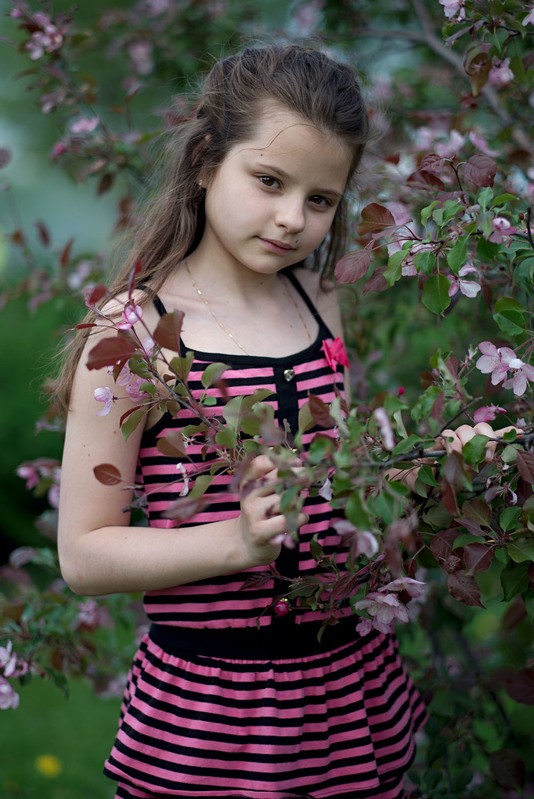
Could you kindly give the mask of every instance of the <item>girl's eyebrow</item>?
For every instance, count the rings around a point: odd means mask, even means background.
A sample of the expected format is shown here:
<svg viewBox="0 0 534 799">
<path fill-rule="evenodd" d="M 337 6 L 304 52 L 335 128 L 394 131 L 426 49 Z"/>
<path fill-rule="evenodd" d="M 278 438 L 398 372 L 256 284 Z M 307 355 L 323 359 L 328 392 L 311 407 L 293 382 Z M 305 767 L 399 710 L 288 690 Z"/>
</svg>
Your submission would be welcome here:
<svg viewBox="0 0 534 799">
<path fill-rule="evenodd" d="M 290 179 L 291 176 L 284 170 L 279 167 L 265 163 L 262 160 L 257 166 L 263 170 L 271 172 L 285 180 Z M 327 194 L 340 199 L 343 195 L 342 193 L 330 188 L 325 188 L 323 189 L 316 189 L 313 193 L 320 194 Z"/>
</svg>

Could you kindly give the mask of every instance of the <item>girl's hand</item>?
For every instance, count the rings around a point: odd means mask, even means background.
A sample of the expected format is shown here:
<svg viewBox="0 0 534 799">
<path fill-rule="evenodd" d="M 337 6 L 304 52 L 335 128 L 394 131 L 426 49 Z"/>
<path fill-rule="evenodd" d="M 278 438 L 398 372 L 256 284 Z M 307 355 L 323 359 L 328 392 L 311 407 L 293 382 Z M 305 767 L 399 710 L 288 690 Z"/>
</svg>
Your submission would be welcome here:
<svg viewBox="0 0 534 799">
<path fill-rule="evenodd" d="M 488 423 L 483 422 L 473 425 L 461 425 L 456 430 L 446 429 L 442 431 L 441 438 L 444 447 L 449 454 L 453 452 L 461 452 L 466 443 L 472 439 L 475 435 L 483 435 L 489 438 L 486 449 L 486 459 L 489 463 L 494 458 L 496 447 L 498 442 L 490 439 L 499 438 L 509 431 L 514 430 L 519 433 L 521 432 L 518 427 L 510 426 L 494 431 Z"/>
<path fill-rule="evenodd" d="M 270 564 L 279 556 L 284 537 L 287 533 L 287 522 L 280 510 L 281 497 L 275 490 L 280 481 L 277 470 L 272 461 L 267 455 L 260 455 L 252 461 L 241 483 L 242 498 L 239 525 L 240 537 L 246 553 L 246 559 L 250 561 L 251 566 Z M 300 527 L 308 521 L 307 514 L 299 513 L 296 526 Z"/>
</svg>

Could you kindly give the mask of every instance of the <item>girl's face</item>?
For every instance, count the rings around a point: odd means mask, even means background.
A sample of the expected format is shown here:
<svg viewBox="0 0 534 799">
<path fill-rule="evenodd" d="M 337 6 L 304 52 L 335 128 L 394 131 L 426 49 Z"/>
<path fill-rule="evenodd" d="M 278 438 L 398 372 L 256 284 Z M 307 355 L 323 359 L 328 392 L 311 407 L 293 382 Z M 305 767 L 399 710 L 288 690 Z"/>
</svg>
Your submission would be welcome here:
<svg viewBox="0 0 534 799">
<path fill-rule="evenodd" d="M 216 266 L 246 267 L 260 274 L 272 274 L 307 257 L 319 246 L 329 231 L 338 205 L 344 192 L 351 163 L 351 154 L 347 146 L 337 137 L 321 132 L 308 121 L 271 100 L 263 104 L 254 132 L 250 139 L 234 145 L 208 183 L 205 202 L 206 226 L 198 251 Z"/>
</svg>

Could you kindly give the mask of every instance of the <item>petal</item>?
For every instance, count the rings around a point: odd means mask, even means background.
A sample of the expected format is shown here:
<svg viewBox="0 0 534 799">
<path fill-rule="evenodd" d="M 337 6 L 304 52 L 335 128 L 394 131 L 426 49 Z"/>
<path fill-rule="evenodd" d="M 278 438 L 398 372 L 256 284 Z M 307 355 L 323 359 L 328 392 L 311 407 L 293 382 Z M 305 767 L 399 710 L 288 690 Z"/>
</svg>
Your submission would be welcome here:
<svg viewBox="0 0 534 799">
<path fill-rule="evenodd" d="M 492 342 L 488 341 L 484 341 L 479 343 L 478 348 L 484 355 L 488 355 L 497 356 L 498 352 L 496 346 Z"/>
<path fill-rule="evenodd" d="M 461 292 L 466 296 L 472 298 L 476 297 L 481 288 L 480 284 L 475 281 L 460 280 L 459 283 Z"/>
<path fill-rule="evenodd" d="M 512 379 L 512 383 L 513 393 L 517 396 L 521 396 L 525 393 L 527 386 L 527 379 L 525 375 L 522 370 L 518 370 Z"/>
<path fill-rule="evenodd" d="M 493 356 L 487 355 L 483 355 L 476 361 L 476 366 L 482 373 L 486 374 L 492 372 L 500 363 L 498 359 Z"/>
</svg>

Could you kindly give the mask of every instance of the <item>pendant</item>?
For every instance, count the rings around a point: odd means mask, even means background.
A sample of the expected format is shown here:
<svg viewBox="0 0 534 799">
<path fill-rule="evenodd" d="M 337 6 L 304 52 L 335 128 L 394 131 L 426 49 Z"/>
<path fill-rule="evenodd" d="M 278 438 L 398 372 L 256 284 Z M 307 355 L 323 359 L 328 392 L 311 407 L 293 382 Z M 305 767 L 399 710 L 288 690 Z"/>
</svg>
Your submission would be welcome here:
<svg viewBox="0 0 534 799">
<path fill-rule="evenodd" d="M 289 368 L 289 369 L 284 370 L 283 375 L 285 379 L 288 383 L 290 381 L 294 378 L 295 374 L 295 373 L 293 369 Z"/>
</svg>

